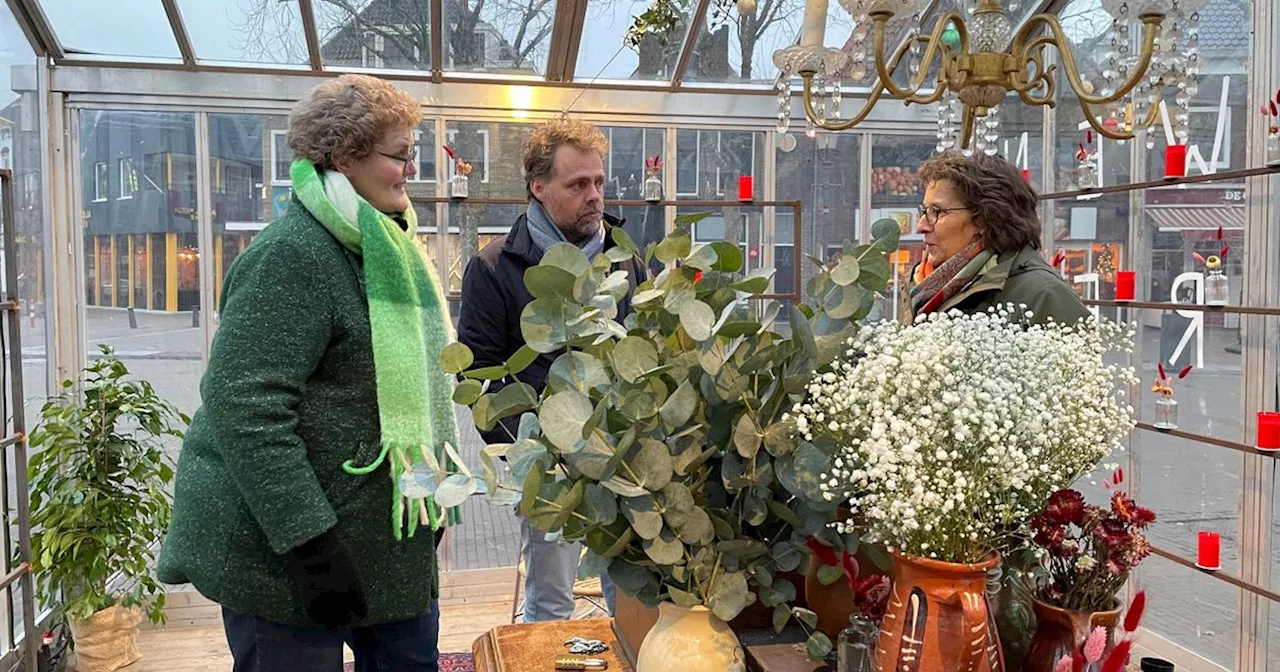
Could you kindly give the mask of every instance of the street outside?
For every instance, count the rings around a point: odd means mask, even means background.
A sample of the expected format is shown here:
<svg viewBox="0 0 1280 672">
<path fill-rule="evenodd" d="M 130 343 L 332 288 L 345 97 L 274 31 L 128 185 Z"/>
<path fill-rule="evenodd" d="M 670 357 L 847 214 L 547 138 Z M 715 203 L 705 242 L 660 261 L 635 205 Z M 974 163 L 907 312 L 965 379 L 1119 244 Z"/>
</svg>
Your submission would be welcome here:
<svg viewBox="0 0 1280 672">
<path fill-rule="evenodd" d="M 1137 500 L 1156 511 L 1160 519 L 1149 534 L 1152 543 L 1194 559 L 1198 530 L 1221 532 L 1223 571 L 1238 571 L 1238 529 L 1243 455 L 1233 451 L 1138 430 L 1135 439 L 1141 490 Z M 151 381 L 158 393 L 190 415 L 198 406 L 203 331 L 192 325 L 192 314 L 137 313 L 137 328 L 131 328 L 125 310 L 92 310 L 86 327 L 92 357 L 98 343 L 111 345 L 135 376 Z M 1138 582 L 1150 595 L 1144 626 L 1230 669 L 1237 646 L 1237 590 L 1232 586 L 1154 556 L 1144 564 Z M 1175 386 L 1180 406 L 1179 426 L 1185 430 L 1251 444 L 1242 434 L 1240 416 L 1241 359 L 1234 331 L 1210 329 L 1205 346 L 1206 366 Z M 460 569 L 507 565 L 514 562 L 517 529 L 509 509 L 503 508 L 469 518 L 490 528 L 458 530 L 450 541 L 449 568 Z M 46 369 L 42 322 L 38 317 L 31 328 L 24 318 L 23 351 L 29 419 L 35 420 Z M 1153 397 L 1147 390 L 1153 376 L 1161 331 L 1149 328 L 1142 333 L 1144 365 L 1141 369 L 1144 420 L 1151 418 Z M 459 409 L 464 455 L 477 468 L 481 441 L 470 424 L 466 409 Z M 1280 585 L 1280 524 L 1273 520 L 1273 585 Z M 1272 618 L 1271 659 L 1280 659 L 1280 613 Z M 1080 484 L 1095 499 L 1103 495 L 1101 485 Z M 1272 505 L 1280 511 L 1279 496 Z"/>
</svg>

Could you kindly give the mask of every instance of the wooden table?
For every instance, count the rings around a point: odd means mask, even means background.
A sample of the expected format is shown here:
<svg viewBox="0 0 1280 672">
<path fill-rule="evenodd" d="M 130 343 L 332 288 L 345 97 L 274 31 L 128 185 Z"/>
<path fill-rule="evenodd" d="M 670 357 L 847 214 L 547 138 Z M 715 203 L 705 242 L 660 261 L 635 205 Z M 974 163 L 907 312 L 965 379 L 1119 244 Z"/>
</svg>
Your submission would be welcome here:
<svg viewBox="0 0 1280 672">
<path fill-rule="evenodd" d="M 527 624 L 523 623 L 497 626 L 476 640 L 472 647 L 476 672 L 554 672 L 554 659 L 569 652 L 564 642 L 573 637 L 602 640 L 609 648 L 607 652 L 587 656 L 607 660 L 609 671 L 633 672 L 634 668 L 623 654 L 611 627 L 612 618 L 596 618 L 566 621 L 552 621 Z"/>
</svg>

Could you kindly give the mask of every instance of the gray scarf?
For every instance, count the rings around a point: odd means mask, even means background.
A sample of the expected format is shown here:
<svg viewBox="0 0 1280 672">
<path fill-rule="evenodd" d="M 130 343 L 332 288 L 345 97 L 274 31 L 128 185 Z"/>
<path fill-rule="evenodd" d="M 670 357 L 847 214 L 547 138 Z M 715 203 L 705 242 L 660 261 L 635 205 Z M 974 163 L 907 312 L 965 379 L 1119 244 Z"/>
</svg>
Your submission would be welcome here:
<svg viewBox="0 0 1280 672">
<path fill-rule="evenodd" d="M 534 198 L 529 198 L 526 218 L 529 232 L 536 247 L 543 253 L 556 243 L 569 242 L 557 225 L 553 222 L 540 202 Z M 602 252 L 604 248 L 604 228 L 603 223 L 598 232 L 577 244 L 590 260 Z"/>
</svg>

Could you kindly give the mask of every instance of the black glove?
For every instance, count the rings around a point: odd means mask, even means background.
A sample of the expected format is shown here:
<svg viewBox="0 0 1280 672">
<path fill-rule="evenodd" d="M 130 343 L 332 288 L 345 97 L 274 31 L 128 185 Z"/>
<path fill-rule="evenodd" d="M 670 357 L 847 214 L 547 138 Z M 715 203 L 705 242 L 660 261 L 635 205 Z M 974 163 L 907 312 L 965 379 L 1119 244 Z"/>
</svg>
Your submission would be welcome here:
<svg viewBox="0 0 1280 672">
<path fill-rule="evenodd" d="M 290 550 L 287 555 L 288 572 L 294 582 L 307 615 L 320 625 L 335 629 L 344 628 L 367 616 L 367 603 L 349 551 L 331 531 L 325 533 Z"/>
</svg>

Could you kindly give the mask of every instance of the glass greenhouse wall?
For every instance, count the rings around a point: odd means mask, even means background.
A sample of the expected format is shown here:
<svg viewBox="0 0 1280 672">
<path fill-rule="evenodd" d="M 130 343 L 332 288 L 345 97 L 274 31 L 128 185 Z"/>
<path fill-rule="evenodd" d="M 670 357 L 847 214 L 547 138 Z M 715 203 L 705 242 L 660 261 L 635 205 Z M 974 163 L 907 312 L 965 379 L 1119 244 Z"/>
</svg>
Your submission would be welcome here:
<svg viewBox="0 0 1280 672">
<path fill-rule="evenodd" d="M 289 151 L 284 139 L 289 107 L 324 77 L 353 70 L 391 79 L 422 103 L 417 175 L 409 187 L 418 207 L 419 237 L 448 288 L 455 315 L 462 270 L 481 247 L 510 228 L 519 206 L 448 202 L 443 142 L 473 163 L 472 198 L 524 198 L 519 147 L 534 124 L 567 111 L 602 126 L 608 138 L 606 198 L 638 200 L 646 156 L 662 156 L 664 189 L 675 205 L 611 207 L 641 244 L 659 241 L 679 214 L 706 209 L 679 201 L 734 201 L 738 175 L 751 175 L 760 199 L 802 203 L 798 240 L 789 208 L 727 206 L 696 225 L 695 241 L 736 240 L 754 265 L 777 268 L 773 292 L 795 293 L 794 268 L 840 255 L 843 240 L 867 241 L 871 221 L 897 219 L 906 235 L 893 261 L 897 288 L 924 252 L 913 218 L 924 189 L 913 171 L 936 151 L 936 111 L 883 99 L 865 122 L 846 132 L 805 134 L 797 90 L 790 130 L 777 132 L 774 51 L 797 41 L 802 0 L 773 0 L 779 7 L 735 31 L 695 2 L 667 45 L 646 38 L 634 49 L 622 47 L 623 34 L 647 3 L 635 1 L 302 0 L 117 0 L 12 0 L 0 14 L 0 167 L 13 170 L 27 419 L 33 422 L 43 400 L 105 343 L 186 414 L 199 407 L 199 382 L 218 323 L 221 282 L 229 265 L 289 201 Z M 1116 269 L 1137 270 L 1139 300 L 1180 301 L 1197 290 L 1183 275 L 1196 267 L 1192 254 L 1216 251 L 1218 229 L 1233 251 L 1226 267 L 1234 305 L 1280 307 L 1280 234 L 1274 173 L 1097 194 L 1073 194 L 1084 118 L 1070 86 L 1059 81 L 1056 107 L 1029 107 L 1012 96 L 1002 107 L 1001 153 L 1024 164 L 1043 200 L 1044 243 L 1049 255 L 1062 251 L 1064 274 L 1097 278 L 1082 285 L 1088 299 L 1112 300 Z M 1137 497 L 1161 516 L 1150 541 L 1170 554 L 1193 559 L 1199 529 L 1222 533 L 1224 572 L 1265 591 L 1280 592 L 1280 501 L 1275 458 L 1138 428 L 1124 457 Z M 1179 388 L 1184 426 L 1202 438 L 1251 445 L 1256 410 L 1276 407 L 1280 317 L 1225 312 L 1187 313 L 1103 306 L 1103 316 L 1141 322 L 1134 362 L 1145 379 L 1159 361 L 1198 368 Z M 1263 0 L 1208 0 L 1201 12 L 1201 73 L 1190 99 L 1191 174 L 1234 173 L 1263 166 L 1266 119 L 1255 110 L 1280 84 L 1280 5 Z M 1157 555 L 1146 562 L 1131 586 L 1151 596 L 1141 645 L 1192 669 L 1280 670 L 1280 607 L 1265 595 Z M 468 523 L 449 537 L 443 572 L 463 572 L 515 565 L 518 539 L 514 515 L 474 499 L 463 512 Z M 1051 12 L 1059 15 L 1086 77 L 1099 77 L 1110 25 L 1097 0 L 1025 2 L 1018 13 Z M 1150 142 L 1100 140 L 1103 187 L 1160 179 L 1166 138 L 1160 131 Z M 835 48 L 852 27 L 832 14 L 826 37 Z M 0 623 L 0 645 L 11 651 L 20 627 Z M 481 440 L 468 431 L 465 455 L 475 460 Z M 860 107 L 866 90 L 845 92 L 849 109 Z M 928 10 L 963 9 L 967 3 L 942 0 Z M 1149 423 L 1152 397 L 1143 393 L 1139 415 Z"/>
</svg>

